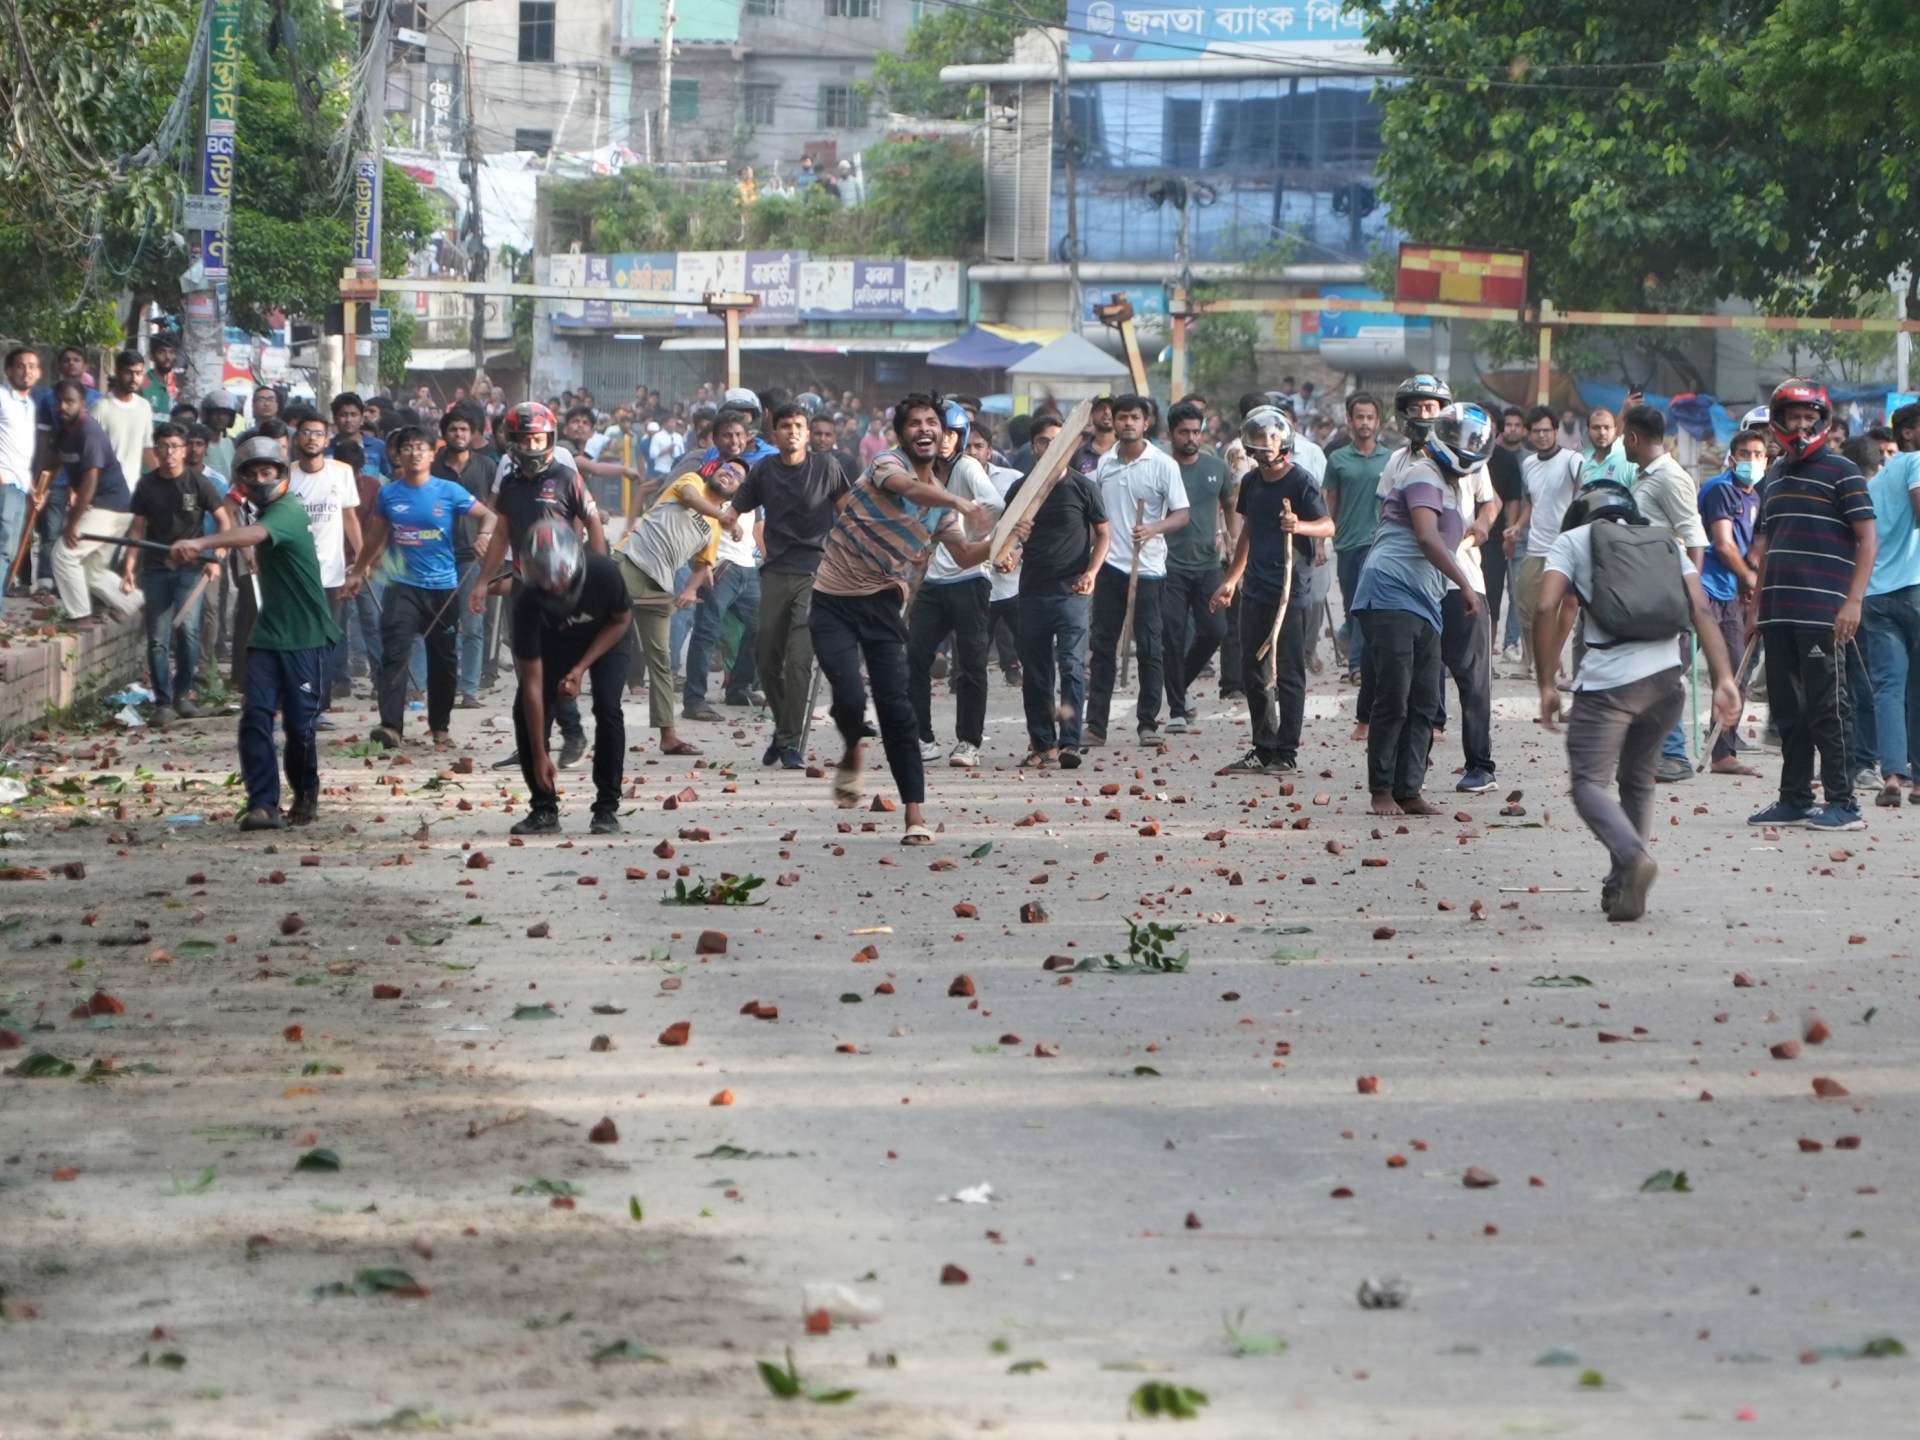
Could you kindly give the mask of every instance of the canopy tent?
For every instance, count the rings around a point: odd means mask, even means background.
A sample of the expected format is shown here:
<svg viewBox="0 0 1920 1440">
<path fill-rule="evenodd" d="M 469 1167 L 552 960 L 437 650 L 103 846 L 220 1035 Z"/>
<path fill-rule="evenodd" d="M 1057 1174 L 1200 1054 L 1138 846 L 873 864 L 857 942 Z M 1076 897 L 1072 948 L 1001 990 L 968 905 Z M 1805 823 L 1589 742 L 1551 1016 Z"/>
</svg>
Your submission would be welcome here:
<svg viewBox="0 0 1920 1440">
<path fill-rule="evenodd" d="M 1008 374 L 1029 381 L 1038 378 L 1073 380 L 1125 379 L 1131 374 L 1126 366 L 1077 334 L 1065 333 L 1025 358 L 1007 367 Z"/>
<path fill-rule="evenodd" d="M 1051 330 L 1036 330 L 1000 325 L 975 324 L 963 335 L 931 351 L 926 358 L 930 366 L 983 370 L 1003 369 L 1029 357 L 1062 332 Z"/>
</svg>

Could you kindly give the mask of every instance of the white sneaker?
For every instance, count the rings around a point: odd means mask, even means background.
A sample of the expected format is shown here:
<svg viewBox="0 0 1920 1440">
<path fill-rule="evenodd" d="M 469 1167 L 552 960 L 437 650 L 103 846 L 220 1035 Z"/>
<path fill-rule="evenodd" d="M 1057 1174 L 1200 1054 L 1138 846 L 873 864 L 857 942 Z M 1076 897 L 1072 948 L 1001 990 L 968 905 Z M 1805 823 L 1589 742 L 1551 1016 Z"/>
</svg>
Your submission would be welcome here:
<svg viewBox="0 0 1920 1440">
<path fill-rule="evenodd" d="M 1506 646 L 1501 653 L 1501 658 L 1504 663 L 1513 664 L 1522 663 L 1523 657 L 1519 646 Z"/>
<path fill-rule="evenodd" d="M 919 746 L 920 756 L 924 762 L 934 762 L 940 760 L 944 752 L 938 743 L 934 741 L 922 741 Z"/>
<path fill-rule="evenodd" d="M 955 744 L 948 758 L 949 767 L 970 769 L 978 767 L 980 762 L 978 747 L 970 743 L 962 741 Z"/>
</svg>

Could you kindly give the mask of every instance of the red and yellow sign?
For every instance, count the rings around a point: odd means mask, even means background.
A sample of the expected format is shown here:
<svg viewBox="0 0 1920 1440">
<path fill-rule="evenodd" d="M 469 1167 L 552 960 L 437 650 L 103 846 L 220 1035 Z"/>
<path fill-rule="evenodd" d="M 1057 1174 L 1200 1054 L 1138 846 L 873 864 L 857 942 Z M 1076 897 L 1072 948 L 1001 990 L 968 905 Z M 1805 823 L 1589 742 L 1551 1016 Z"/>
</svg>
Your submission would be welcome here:
<svg viewBox="0 0 1920 1440">
<path fill-rule="evenodd" d="M 1528 302 L 1529 253 L 1479 250 L 1402 243 L 1400 250 L 1395 298 L 1402 301 L 1480 305 L 1524 311 Z"/>
</svg>

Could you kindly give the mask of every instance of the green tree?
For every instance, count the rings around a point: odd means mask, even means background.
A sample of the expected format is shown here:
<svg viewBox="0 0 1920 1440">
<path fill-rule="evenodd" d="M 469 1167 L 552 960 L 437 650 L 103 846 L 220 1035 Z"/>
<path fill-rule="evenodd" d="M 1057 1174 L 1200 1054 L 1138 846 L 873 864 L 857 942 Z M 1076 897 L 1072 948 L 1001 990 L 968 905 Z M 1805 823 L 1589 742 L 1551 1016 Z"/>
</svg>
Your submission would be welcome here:
<svg viewBox="0 0 1920 1440">
<path fill-rule="evenodd" d="M 1034 0 L 1027 4 L 1010 3 L 1004 6 L 955 5 L 925 8 L 910 31 L 902 54 L 877 54 L 870 88 L 894 113 L 931 118 L 977 118 L 984 113 L 985 87 L 964 87 L 941 82 L 938 71 L 947 65 L 999 63 L 1012 59 L 1015 38 L 1022 30 L 1064 24 L 1066 10 L 1065 0 Z"/>
</svg>

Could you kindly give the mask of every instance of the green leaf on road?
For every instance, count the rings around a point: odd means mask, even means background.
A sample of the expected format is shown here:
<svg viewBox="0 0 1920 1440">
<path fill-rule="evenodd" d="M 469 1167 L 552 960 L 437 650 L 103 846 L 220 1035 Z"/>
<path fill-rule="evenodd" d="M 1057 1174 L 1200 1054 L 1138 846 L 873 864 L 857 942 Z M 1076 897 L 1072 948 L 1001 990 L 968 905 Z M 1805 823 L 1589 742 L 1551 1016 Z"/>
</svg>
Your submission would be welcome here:
<svg viewBox="0 0 1920 1440">
<path fill-rule="evenodd" d="M 630 1196 L 629 1207 L 631 1219 L 637 1222 L 642 1222 L 644 1218 L 643 1205 L 637 1196 Z"/>
<path fill-rule="evenodd" d="M 328 1148 L 321 1147 L 312 1149 L 299 1157 L 293 1167 L 297 1171 L 336 1173 L 341 1169 L 341 1161 L 336 1152 Z"/>
<path fill-rule="evenodd" d="M 992 854 L 994 846 L 992 840 L 983 843 L 970 852 L 970 858 L 977 859 L 984 859 Z"/>
<path fill-rule="evenodd" d="M 1685 1171 L 1663 1169 L 1648 1177 L 1639 1188 L 1642 1193 L 1692 1193 L 1692 1187 Z"/>
<path fill-rule="evenodd" d="M 550 1020 L 559 1018 L 556 1012 L 552 1009 L 549 1003 L 539 1005 L 521 1005 L 516 1007 L 511 1018 L 515 1020 L 525 1021 Z"/>
<path fill-rule="evenodd" d="M 1199 1410 L 1210 1402 L 1206 1393 L 1193 1388 L 1160 1381 L 1149 1381 L 1139 1386 L 1129 1399 L 1129 1413 L 1145 1418 L 1193 1419 L 1198 1417 Z"/>
<path fill-rule="evenodd" d="M 669 1363 L 665 1357 L 641 1344 L 622 1338 L 611 1343 L 593 1352 L 589 1360 L 596 1366 L 616 1362 L 639 1362 L 665 1365 Z"/>
<path fill-rule="evenodd" d="M 1529 988 L 1561 988 L 1590 987 L 1593 982 L 1586 977 L 1576 974 L 1561 976 L 1556 974 L 1549 976 L 1544 975 L 1535 977 L 1529 981 Z"/>
<path fill-rule="evenodd" d="M 175 1195 L 205 1194 L 214 1184 L 218 1177 L 218 1167 L 209 1165 L 198 1176 L 190 1179 L 172 1176 L 167 1193 Z"/>
<path fill-rule="evenodd" d="M 38 1051 L 31 1054 L 9 1070 L 9 1074 L 22 1078 L 63 1078 L 73 1075 L 76 1069 L 75 1065 L 49 1052 Z"/>
<path fill-rule="evenodd" d="M 1009 1365 L 1007 1373 L 1014 1375 L 1025 1375 L 1045 1371 L 1049 1368 L 1044 1360 L 1035 1358 L 1016 1361 Z"/>
<path fill-rule="evenodd" d="M 524 1194 L 567 1197 L 579 1197 L 585 1194 L 584 1190 L 565 1180 L 555 1180 L 544 1178 L 537 1178 L 531 1183 L 513 1186 L 511 1193 L 515 1196 Z"/>
</svg>

